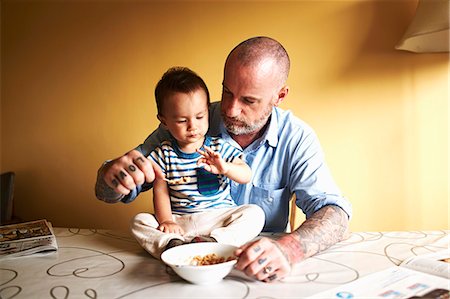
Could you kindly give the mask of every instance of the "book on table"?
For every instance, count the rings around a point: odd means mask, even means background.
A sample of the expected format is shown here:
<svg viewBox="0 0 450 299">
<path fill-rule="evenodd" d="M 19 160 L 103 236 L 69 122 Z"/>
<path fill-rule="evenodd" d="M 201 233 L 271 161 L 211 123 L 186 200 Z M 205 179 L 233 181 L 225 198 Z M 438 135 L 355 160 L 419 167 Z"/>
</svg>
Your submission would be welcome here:
<svg viewBox="0 0 450 299">
<path fill-rule="evenodd" d="M 404 261 L 398 266 L 393 266 L 381 271 L 375 272 L 354 281 L 332 289 L 316 294 L 309 298 L 399 298 L 418 299 L 422 298 L 431 299 L 439 299 L 450 298 L 450 249 L 448 248 L 443 250 L 422 255 L 412 257 Z"/>
<path fill-rule="evenodd" d="M 0 259 L 11 257 L 15 257 L 41 253 L 57 252 L 58 247 L 51 223 L 44 219 L 40 220 L 19 223 L 0 226 Z"/>
</svg>

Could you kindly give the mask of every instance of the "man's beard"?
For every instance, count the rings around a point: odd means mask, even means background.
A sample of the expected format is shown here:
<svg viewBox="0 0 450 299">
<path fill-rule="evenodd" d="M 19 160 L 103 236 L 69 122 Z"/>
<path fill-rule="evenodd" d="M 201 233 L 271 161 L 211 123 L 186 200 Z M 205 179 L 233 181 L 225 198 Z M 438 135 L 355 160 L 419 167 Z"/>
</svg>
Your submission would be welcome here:
<svg viewBox="0 0 450 299">
<path fill-rule="evenodd" d="M 259 119 L 252 123 L 245 122 L 245 119 L 237 117 L 231 117 L 233 118 L 227 117 L 222 111 L 222 117 L 224 125 L 228 132 L 234 135 L 241 135 L 250 134 L 255 132 L 263 128 L 266 124 L 270 116 L 272 111 L 273 105 L 270 105 L 263 113 L 263 114 Z"/>
</svg>

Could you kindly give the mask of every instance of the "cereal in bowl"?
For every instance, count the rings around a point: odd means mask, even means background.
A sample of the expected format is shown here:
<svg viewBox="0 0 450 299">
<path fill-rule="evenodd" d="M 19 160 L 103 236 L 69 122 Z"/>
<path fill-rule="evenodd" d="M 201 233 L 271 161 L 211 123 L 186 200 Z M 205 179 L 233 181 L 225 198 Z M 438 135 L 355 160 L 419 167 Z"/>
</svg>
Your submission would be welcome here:
<svg viewBox="0 0 450 299">
<path fill-rule="evenodd" d="M 192 265 L 198 266 L 211 265 L 222 263 L 234 260 L 236 259 L 236 257 L 230 256 L 226 258 L 224 257 L 220 257 L 214 253 L 212 253 L 204 256 L 200 256 L 200 255 L 193 257 L 190 263 Z"/>
</svg>

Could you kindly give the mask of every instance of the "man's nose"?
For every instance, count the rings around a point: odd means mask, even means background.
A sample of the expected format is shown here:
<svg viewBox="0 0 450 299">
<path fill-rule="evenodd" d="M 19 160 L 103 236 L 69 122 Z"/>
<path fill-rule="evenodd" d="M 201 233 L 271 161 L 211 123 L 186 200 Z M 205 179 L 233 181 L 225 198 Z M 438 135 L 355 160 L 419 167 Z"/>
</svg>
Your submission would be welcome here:
<svg viewBox="0 0 450 299">
<path fill-rule="evenodd" d="M 241 114 L 241 109 L 240 104 L 237 98 L 233 99 L 227 100 L 224 108 L 224 112 L 226 116 L 231 117 L 235 117 Z"/>
</svg>

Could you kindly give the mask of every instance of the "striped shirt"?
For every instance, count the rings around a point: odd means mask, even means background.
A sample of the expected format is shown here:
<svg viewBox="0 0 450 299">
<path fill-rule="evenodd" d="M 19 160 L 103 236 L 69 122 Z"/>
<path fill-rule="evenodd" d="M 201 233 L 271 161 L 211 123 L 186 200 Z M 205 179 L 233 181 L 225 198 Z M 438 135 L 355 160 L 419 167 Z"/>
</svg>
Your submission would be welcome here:
<svg viewBox="0 0 450 299">
<path fill-rule="evenodd" d="M 213 174 L 207 171 L 202 167 L 197 165 L 197 161 L 202 156 L 198 153 L 186 153 L 181 151 L 174 138 L 164 141 L 150 153 L 150 157 L 161 167 L 167 179 L 172 180 L 187 178 L 187 182 L 182 184 L 168 183 L 172 210 L 173 214 L 182 214 L 199 212 L 214 208 L 223 208 L 236 206 L 230 195 L 230 179 L 223 175 L 219 175 Z M 219 137 L 212 137 L 206 136 L 204 144 L 209 147 L 214 151 L 219 153 L 226 162 L 232 162 L 234 158 L 242 155 L 242 152 Z"/>
</svg>

